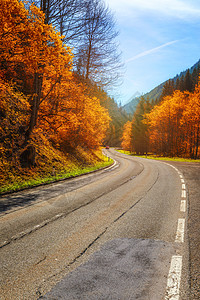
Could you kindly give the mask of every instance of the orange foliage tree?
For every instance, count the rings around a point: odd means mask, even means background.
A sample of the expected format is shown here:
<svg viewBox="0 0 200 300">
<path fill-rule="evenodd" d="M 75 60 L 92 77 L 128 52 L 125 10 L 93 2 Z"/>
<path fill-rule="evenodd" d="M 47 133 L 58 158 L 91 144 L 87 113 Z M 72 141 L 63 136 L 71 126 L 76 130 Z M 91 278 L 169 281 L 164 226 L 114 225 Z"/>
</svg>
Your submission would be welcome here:
<svg viewBox="0 0 200 300">
<path fill-rule="evenodd" d="M 199 142 L 200 111 L 200 97 L 199 84 L 193 93 L 176 91 L 170 96 L 165 97 L 160 105 L 155 106 L 150 113 L 145 116 L 144 122 L 150 126 L 149 130 L 150 138 L 151 151 L 161 155 L 174 156 L 188 156 L 192 158 L 197 158 L 198 154 Z"/>
<path fill-rule="evenodd" d="M 50 96 L 50 101 L 41 103 L 41 110 L 39 116 L 39 125 L 45 129 L 48 129 L 50 139 L 58 146 L 62 146 L 69 151 L 75 148 L 79 145 L 84 147 L 93 148 L 98 148 L 101 144 L 105 136 L 106 131 L 109 125 L 110 118 L 107 109 L 106 109 L 100 105 L 100 100 L 95 97 L 90 97 L 84 94 L 84 88 L 81 84 L 77 85 L 74 81 L 65 81 L 55 89 Z"/>
<path fill-rule="evenodd" d="M 200 141 L 200 80 L 199 78 L 199 82 L 195 89 L 194 93 L 190 94 L 189 100 L 184 111 L 182 116 L 181 123 L 182 126 L 184 131 L 184 135 L 186 136 L 185 142 L 184 142 L 188 152 L 191 158 L 197 158 L 198 156 Z"/>
<path fill-rule="evenodd" d="M 131 121 L 127 121 L 127 124 L 126 122 L 123 128 L 123 133 L 121 147 L 125 150 L 132 151 L 132 140 L 131 136 L 132 128 L 132 123 Z"/>
<path fill-rule="evenodd" d="M 184 149 L 182 149 L 184 137 L 182 134 L 182 129 L 180 123 L 183 111 L 188 100 L 188 93 L 183 93 L 179 91 L 175 91 L 172 96 L 166 96 L 161 104 L 154 107 L 150 114 L 147 114 L 146 117 L 150 126 L 150 142 L 152 151 L 161 154 L 172 156 L 178 156 L 182 153 Z"/>
<path fill-rule="evenodd" d="M 1 0 L 0 15 L 3 26 L 1 26 L 0 35 L 1 42 L 0 51 L 1 70 L 5 79 L 15 79 L 18 84 L 26 85 L 22 92 L 29 94 L 29 101 L 31 105 L 29 125 L 26 134 L 28 140 L 37 122 L 38 113 L 41 102 L 46 98 L 47 98 L 49 93 L 60 80 L 63 74 L 71 76 L 70 68 L 71 69 L 72 56 L 69 48 L 63 47 L 61 37 L 53 28 L 53 27 L 44 23 L 44 15 L 38 8 L 31 4 L 29 11 L 25 8 L 23 2 L 16 0 Z M 27 83 L 22 83 L 24 81 Z"/>
<path fill-rule="evenodd" d="M 10 97 L 10 105 L 3 121 L 5 126 L 8 117 L 12 119 L 14 114 L 13 109 L 20 120 L 17 126 L 24 129 L 17 131 L 19 135 L 23 133 L 24 138 L 18 139 L 21 143 L 18 147 L 25 146 L 30 139 L 32 134 L 37 135 L 37 130 L 42 129 L 44 134 L 57 146 L 63 146 L 68 150 L 79 145 L 90 148 L 95 148 L 99 147 L 103 139 L 110 120 L 107 110 L 100 105 L 99 99 L 89 96 L 85 92 L 84 84 L 77 83 L 73 76 L 72 67 L 73 56 L 69 47 L 62 44 L 62 37 L 51 25 L 45 24 L 44 15 L 37 7 L 31 4 L 28 11 L 22 1 L 14 0 L 1 0 L 0 13 L 1 24 L 0 29 L 0 78 L 2 78 L 1 87 L 3 91 L 0 96 L 0 115 L 5 109 L 5 90 L 10 94 L 15 92 L 15 96 Z M 10 87 L 10 82 L 15 82 L 15 89 Z M 22 111 L 21 108 L 21 103 L 25 103 Z M 2 131 L 6 134 L 5 127 Z M 18 115 L 18 110 L 20 110 L 20 115 Z M 13 130 L 9 127 L 9 131 Z"/>
</svg>

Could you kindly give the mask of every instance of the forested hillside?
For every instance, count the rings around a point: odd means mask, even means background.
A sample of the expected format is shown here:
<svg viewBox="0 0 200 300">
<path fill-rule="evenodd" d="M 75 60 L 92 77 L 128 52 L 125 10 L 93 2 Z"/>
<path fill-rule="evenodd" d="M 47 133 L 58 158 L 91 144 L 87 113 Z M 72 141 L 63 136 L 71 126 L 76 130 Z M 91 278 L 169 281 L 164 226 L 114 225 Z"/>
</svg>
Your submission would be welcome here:
<svg viewBox="0 0 200 300">
<path fill-rule="evenodd" d="M 107 132 L 118 129 L 117 125 L 114 120 L 121 113 L 114 101 L 104 92 L 108 85 L 114 82 L 117 78 L 117 72 L 120 62 L 115 43 L 116 33 L 112 14 L 103 2 L 94 0 L 88 1 L 71 0 L 67 2 L 56 0 L 36 1 L 36 6 L 30 2 L 25 2 L 14 0 L 2 0 L 0 8 L 0 114 L 0 174 L 0 184 L 6 184 L 21 180 L 23 176 L 42 177 L 52 173 L 52 169 L 59 173 L 64 173 L 78 166 L 97 163 L 103 159 L 99 151 L 100 147 L 103 143 Z M 107 42 L 107 49 L 106 56 L 103 46 Z M 111 77 L 109 74 L 111 70 L 116 70 Z M 60 5 L 59 12 L 56 8 Z"/>
<path fill-rule="evenodd" d="M 196 159 L 200 157 L 200 152 L 199 148 L 200 140 L 200 85 L 199 68 L 193 68 L 191 72 L 188 70 L 175 80 L 168 80 L 163 87 L 161 96 L 157 100 L 157 98 L 149 100 L 142 96 L 131 121 L 127 122 L 124 127 L 122 142 L 122 148 L 138 154 L 142 154 L 150 152 L 158 155 L 165 156 L 189 157 L 190 158 Z"/>
<path fill-rule="evenodd" d="M 118 105 L 114 100 L 113 98 L 108 95 L 102 87 L 87 80 L 87 84 L 85 87 L 85 92 L 89 96 L 94 96 L 100 100 L 100 104 L 108 111 L 110 118 L 109 126 L 106 132 L 105 137 L 103 140 L 103 145 L 118 146 L 116 147 L 120 147 L 123 130 L 123 127 L 126 122 L 130 119 L 130 116 L 120 107 Z M 79 76 L 75 75 L 78 80 Z M 82 77 L 79 79 L 82 81 Z"/>
<path fill-rule="evenodd" d="M 162 100 L 163 97 L 170 94 L 175 90 L 178 89 L 182 91 L 186 90 L 193 91 L 198 80 L 198 76 L 200 69 L 200 60 L 190 68 L 181 73 L 173 78 L 168 80 L 167 81 L 162 83 L 149 92 L 143 95 L 144 98 L 147 99 L 152 102 L 157 103 Z M 134 97 L 130 102 L 126 104 L 123 108 L 127 113 L 132 114 L 134 113 L 138 102 L 140 101 L 140 97 Z"/>
</svg>

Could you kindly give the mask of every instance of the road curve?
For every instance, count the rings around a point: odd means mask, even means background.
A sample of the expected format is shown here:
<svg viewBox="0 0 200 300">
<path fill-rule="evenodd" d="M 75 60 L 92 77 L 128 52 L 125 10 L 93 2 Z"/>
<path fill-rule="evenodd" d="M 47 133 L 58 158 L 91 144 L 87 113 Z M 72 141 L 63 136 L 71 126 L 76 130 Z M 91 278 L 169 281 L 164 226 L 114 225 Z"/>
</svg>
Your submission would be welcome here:
<svg viewBox="0 0 200 300">
<path fill-rule="evenodd" d="M 0 217 L 0 228 L 1 232 L 0 243 L 1 247 L 0 252 L 2 264 L 1 281 L 1 291 L 2 299 L 37 299 L 42 296 L 46 299 L 59 298 L 66 299 L 173 299 L 170 293 L 180 293 L 182 299 L 187 299 L 188 265 L 187 236 L 183 236 L 183 240 L 177 240 L 179 220 L 185 220 L 184 226 L 187 226 L 187 211 L 181 212 L 180 208 L 183 184 L 178 170 L 165 163 L 126 156 L 111 149 L 106 152 L 116 160 L 117 164 L 113 167 L 77 178 L 5 196 L 0 198 L 2 210 Z M 181 258 L 181 268 L 182 272 L 180 289 L 171 288 L 169 271 L 172 264 L 172 257 Z"/>
</svg>

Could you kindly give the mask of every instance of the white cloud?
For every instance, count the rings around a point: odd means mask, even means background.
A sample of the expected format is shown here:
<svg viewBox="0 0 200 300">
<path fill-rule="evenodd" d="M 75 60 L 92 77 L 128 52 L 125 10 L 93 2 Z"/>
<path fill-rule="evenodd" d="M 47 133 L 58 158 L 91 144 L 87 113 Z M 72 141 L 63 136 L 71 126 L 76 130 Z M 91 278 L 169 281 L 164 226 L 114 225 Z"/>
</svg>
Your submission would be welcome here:
<svg viewBox="0 0 200 300">
<path fill-rule="evenodd" d="M 136 55 L 126 60 L 126 63 L 148 55 L 156 52 L 163 48 L 164 48 L 178 42 L 180 40 L 176 40 L 169 42 L 161 45 L 157 47 L 147 50 Z"/>
<path fill-rule="evenodd" d="M 126 10 L 129 14 L 131 9 L 134 13 L 135 8 L 137 11 L 137 9 L 145 11 L 149 10 L 157 12 L 161 14 L 167 15 L 179 18 L 199 18 L 200 16 L 200 4 L 199 0 L 191 0 L 189 4 L 188 1 L 184 0 L 122 0 L 106 0 L 106 1 L 110 7 L 120 13 L 120 12 L 124 14 Z"/>
</svg>

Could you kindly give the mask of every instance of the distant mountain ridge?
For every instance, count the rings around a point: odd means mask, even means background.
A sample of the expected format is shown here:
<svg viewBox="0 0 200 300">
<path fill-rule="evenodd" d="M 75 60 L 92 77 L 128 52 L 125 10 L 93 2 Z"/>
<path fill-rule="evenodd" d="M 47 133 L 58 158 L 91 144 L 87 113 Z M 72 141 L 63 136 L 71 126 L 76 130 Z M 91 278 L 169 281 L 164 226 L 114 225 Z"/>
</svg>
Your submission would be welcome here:
<svg viewBox="0 0 200 300">
<path fill-rule="evenodd" d="M 143 96 L 146 100 L 147 98 L 151 101 L 154 100 L 159 99 L 162 93 L 164 85 L 168 80 L 165 81 L 153 89 L 149 92 L 143 95 Z M 140 100 L 141 96 L 135 96 L 135 94 L 134 94 L 129 102 L 122 107 L 128 114 L 133 114 Z M 180 78 L 179 79 L 186 74 L 188 69 L 178 74 L 173 78 L 171 78 L 172 81 L 173 79 L 175 83 L 178 78 Z M 200 59 L 198 62 L 194 64 L 191 68 L 189 68 L 190 73 L 192 73 L 194 69 L 200 67 Z M 138 93 L 137 91 L 136 93 Z"/>
</svg>

